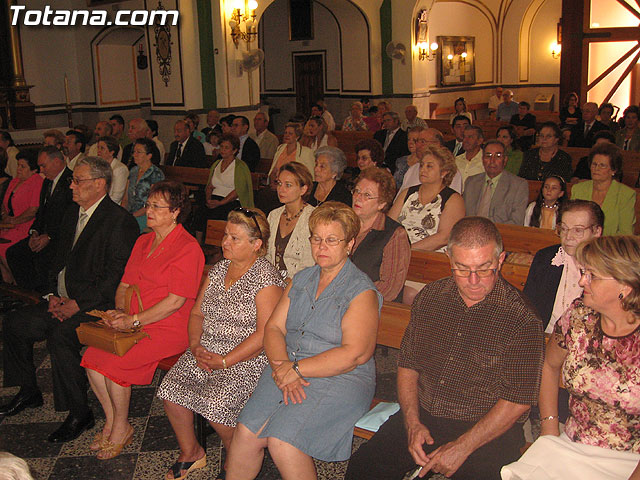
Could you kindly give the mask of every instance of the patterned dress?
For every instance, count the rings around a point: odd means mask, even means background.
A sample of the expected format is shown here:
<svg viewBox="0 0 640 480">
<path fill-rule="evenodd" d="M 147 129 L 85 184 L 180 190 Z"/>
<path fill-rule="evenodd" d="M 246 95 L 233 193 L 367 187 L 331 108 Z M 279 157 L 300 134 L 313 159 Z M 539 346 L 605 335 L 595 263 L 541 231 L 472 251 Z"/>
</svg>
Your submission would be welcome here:
<svg viewBox="0 0 640 480">
<path fill-rule="evenodd" d="M 158 391 L 159 397 L 199 413 L 210 421 L 232 427 L 236 426 L 236 418 L 251 395 L 263 370 L 268 363 L 264 352 L 252 359 L 235 364 L 228 368 L 208 372 L 196 366 L 196 359 L 188 349 L 167 374 Z M 243 276 L 232 285 L 229 290 L 225 290 L 224 281 L 230 260 L 224 260 L 216 264 L 209 272 L 210 283 L 205 292 L 201 307 L 204 315 L 201 343 L 206 350 L 225 356 L 255 331 L 257 312 L 255 298 L 259 291 L 268 286 L 275 285 L 284 288 L 284 283 L 278 271 L 264 257 L 260 257 Z"/>
<path fill-rule="evenodd" d="M 560 346 L 568 351 L 562 370 L 564 383 L 570 394 L 569 406 L 571 414 L 565 425 L 565 432 L 572 441 L 608 449 L 640 453 L 640 333 L 639 329 L 624 337 L 610 337 L 603 333 L 600 322 L 600 315 L 577 299 L 556 324 L 555 330 Z"/>
<path fill-rule="evenodd" d="M 439 226 L 440 217 L 447 201 L 455 192 L 452 188 L 446 187 L 429 203 L 424 205 L 420 203 L 419 196 L 419 184 L 408 189 L 405 202 L 398 217 L 398 222 L 404 226 L 409 236 L 410 244 L 415 243 L 437 233 Z M 444 247 L 438 250 L 439 251 L 444 251 Z"/>
</svg>

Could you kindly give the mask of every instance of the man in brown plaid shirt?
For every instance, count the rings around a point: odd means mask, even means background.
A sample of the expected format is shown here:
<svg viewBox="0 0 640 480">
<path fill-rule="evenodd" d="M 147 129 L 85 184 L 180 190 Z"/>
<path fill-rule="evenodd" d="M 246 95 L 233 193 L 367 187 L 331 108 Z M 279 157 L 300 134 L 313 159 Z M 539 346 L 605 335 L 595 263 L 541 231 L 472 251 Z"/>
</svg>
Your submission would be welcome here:
<svg viewBox="0 0 640 480">
<path fill-rule="evenodd" d="M 537 404 L 544 345 L 541 321 L 519 291 L 507 283 L 499 274 L 505 255 L 500 234 L 491 221 L 482 217 L 465 217 L 453 227 L 448 244 L 453 276 L 426 285 L 413 302 L 410 322 L 403 338 L 398 366 L 398 395 L 401 411 L 389 419 L 372 439 L 358 450 L 351 459 L 345 479 L 400 480 L 407 471 L 422 465 L 421 477 L 436 472 L 455 479 L 484 480 L 500 478 L 500 467 L 518 459 L 524 440 L 522 427 L 531 405 Z"/>
</svg>

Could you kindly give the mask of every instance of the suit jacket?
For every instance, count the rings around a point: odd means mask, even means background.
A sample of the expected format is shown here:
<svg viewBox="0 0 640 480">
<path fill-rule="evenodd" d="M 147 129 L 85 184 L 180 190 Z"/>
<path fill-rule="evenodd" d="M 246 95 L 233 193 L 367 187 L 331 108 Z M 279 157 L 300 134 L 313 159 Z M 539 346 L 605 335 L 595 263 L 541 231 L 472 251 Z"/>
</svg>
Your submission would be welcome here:
<svg viewBox="0 0 640 480">
<path fill-rule="evenodd" d="M 571 147 L 576 147 L 591 148 L 595 143 L 594 137 L 597 132 L 604 130 L 608 130 L 607 126 L 596 119 L 586 136 L 584 135 L 585 121 L 580 122 L 572 128 L 570 140 L 568 146 Z"/>
<path fill-rule="evenodd" d="M 59 272 L 65 267 L 65 285 L 70 298 L 75 300 L 82 312 L 94 309 L 106 310 L 114 307 L 116 289 L 120 281 L 130 254 L 139 233 L 138 223 L 128 211 L 114 203 L 108 195 L 103 198 L 86 225 L 73 247 L 73 242 L 80 207 L 75 203 L 68 208 L 62 220 L 56 254 L 49 272 L 48 291 L 57 295 L 58 289 L 57 281 Z"/>
<path fill-rule="evenodd" d="M 410 153 L 408 149 L 407 138 L 407 132 L 400 128 L 395 134 L 389 144 L 385 153 L 385 164 L 394 174 L 396 166 L 395 164 L 397 159 Z M 378 141 L 383 146 L 384 146 L 387 134 L 387 130 L 385 128 L 374 133 L 374 139 Z"/>
<path fill-rule="evenodd" d="M 258 145 L 251 137 L 247 137 L 242 148 L 241 160 L 245 162 L 248 166 L 251 172 L 255 172 L 261 157 L 260 156 L 260 150 Z"/>
<path fill-rule="evenodd" d="M 135 164 L 133 158 L 133 154 L 134 142 L 132 142 L 124 147 L 122 150 L 122 157 L 121 162 L 129 169 L 131 169 Z"/>
<path fill-rule="evenodd" d="M 205 156 L 205 152 L 203 144 L 198 140 L 191 136 L 187 140 L 182 152 L 180 160 L 176 163 L 174 163 L 176 153 L 178 145 L 177 141 L 171 142 L 169 155 L 167 161 L 167 165 L 201 168 L 208 168 Z"/>
<path fill-rule="evenodd" d="M 545 248 L 537 252 L 530 267 L 523 292 L 529 299 L 533 308 L 535 308 L 543 322 L 543 330 L 546 329 L 551 317 L 559 284 L 563 270 L 563 266 L 555 266 L 550 263 L 559 250 L 560 245 L 555 245 Z"/>
<path fill-rule="evenodd" d="M 453 153 L 454 150 L 456 145 L 456 140 L 455 138 L 447 142 L 445 142 L 444 146 L 450 151 Z M 464 147 L 460 146 L 462 147 L 459 150 L 456 154 L 456 156 L 465 153 Z"/>
<path fill-rule="evenodd" d="M 70 169 L 65 167 L 54 189 L 51 193 L 49 201 L 45 203 L 46 193 L 53 180 L 46 179 L 44 181 L 40 196 L 39 206 L 33 223 L 30 229 L 36 231 L 40 234 L 46 234 L 51 238 L 52 242 L 56 241 L 63 216 L 65 212 L 73 203 L 72 196 L 72 192 L 68 185 L 73 173 Z"/>
<path fill-rule="evenodd" d="M 523 225 L 525 213 L 528 201 L 529 190 L 527 181 L 504 170 L 501 175 L 494 191 L 489 209 L 489 219 L 496 223 Z M 486 181 L 486 173 L 470 176 L 466 181 L 463 196 L 465 204 L 466 216 L 476 215 L 478 207 Z"/>
</svg>

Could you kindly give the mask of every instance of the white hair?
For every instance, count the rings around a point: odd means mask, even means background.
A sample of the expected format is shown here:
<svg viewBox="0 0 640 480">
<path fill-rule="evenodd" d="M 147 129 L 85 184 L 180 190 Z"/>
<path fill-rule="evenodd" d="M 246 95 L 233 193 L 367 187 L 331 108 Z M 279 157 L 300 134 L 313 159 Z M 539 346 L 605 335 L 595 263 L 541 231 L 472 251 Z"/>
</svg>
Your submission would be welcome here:
<svg viewBox="0 0 640 480">
<path fill-rule="evenodd" d="M 0 480 L 33 480 L 28 465 L 24 460 L 13 455 L 7 452 L 0 452 Z"/>
</svg>

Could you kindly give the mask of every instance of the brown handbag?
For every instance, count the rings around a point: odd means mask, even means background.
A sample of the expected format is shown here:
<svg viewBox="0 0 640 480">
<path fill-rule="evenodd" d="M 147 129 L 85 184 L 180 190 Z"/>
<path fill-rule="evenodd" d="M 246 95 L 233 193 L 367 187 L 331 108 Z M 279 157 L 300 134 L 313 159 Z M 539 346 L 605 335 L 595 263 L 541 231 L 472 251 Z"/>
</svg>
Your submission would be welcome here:
<svg viewBox="0 0 640 480">
<path fill-rule="evenodd" d="M 108 326 L 104 320 L 111 318 L 105 311 L 93 310 L 86 313 L 90 315 L 98 317 L 102 320 L 82 323 L 76 329 L 77 335 L 80 343 L 86 345 L 98 348 L 107 352 L 122 356 L 137 343 L 144 338 L 149 338 L 149 335 L 139 328 L 134 328 L 126 330 L 117 330 Z M 139 312 L 143 312 L 143 308 L 139 288 L 135 285 L 130 285 L 125 292 L 125 311 L 130 312 L 130 302 L 134 292 L 136 293 L 138 300 Z"/>
</svg>

